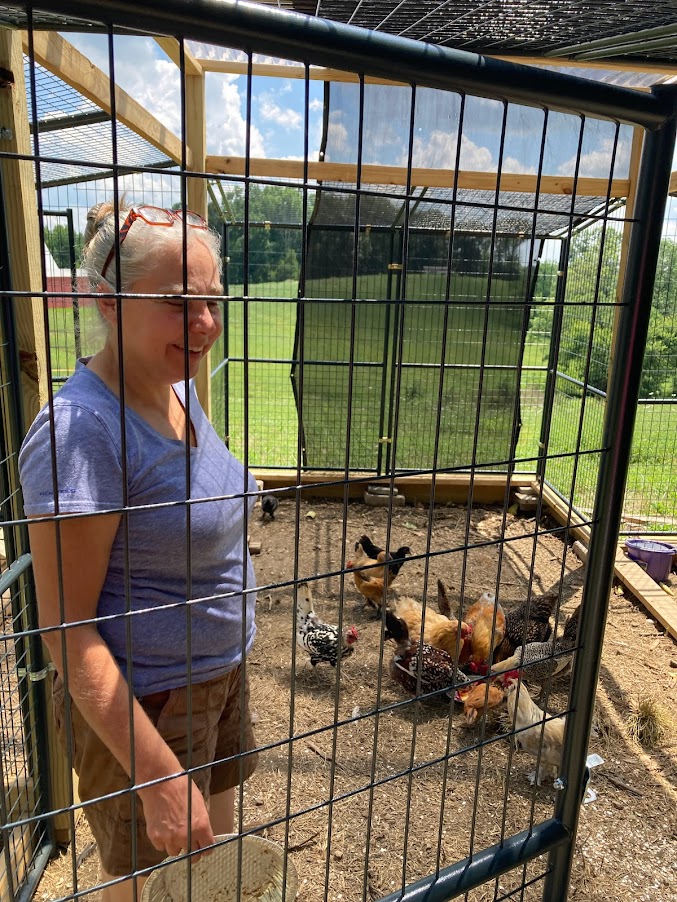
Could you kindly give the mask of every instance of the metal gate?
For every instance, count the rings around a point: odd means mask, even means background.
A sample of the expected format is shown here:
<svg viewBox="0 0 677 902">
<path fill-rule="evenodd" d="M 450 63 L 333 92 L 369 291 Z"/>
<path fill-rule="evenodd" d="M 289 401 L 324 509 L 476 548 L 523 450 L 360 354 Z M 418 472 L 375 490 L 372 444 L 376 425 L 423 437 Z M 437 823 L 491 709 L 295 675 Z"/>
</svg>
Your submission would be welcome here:
<svg viewBox="0 0 677 902">
<path fill-rule="evenodd" d="M 179 38 L 177 59 L 186 73 L 185 40 L 217 43 L 246 53 L 248 116 L 251 112 L 251 84 L 254 53 L 303 62 L 306 90 L 311 66 L 331 67 L 357 74 L 358 133 L 363 129 L 365 88 L 369 78 L 396 80 L 406 86 L 409 114 L 403 184 L 397 198 L 405 197 L 401 279 L 409 277 L 410 208 L 423 202 L 415 189 L 415 112 L 418 94 L 429 89 L 460 97 L 461 115 L 446 197 L 435 199 L 449 218 L 449 261 L 460 210 L 480 211 L 492 242 L 486 297 L 477 303 L 479 356 L 475 394 L 479 399 L 491 373 L 486 363 L 496 239 L 508 221 L 535 246 L 541 217 L 550 217 L 570 232 L 588 217 L 610 229 L 618 197 L 614 179 L 615 152 L 622 122 L 642 127 L 646 132 L 616 332 L 616 361 L 609 384 L 604 435 L 595 452 L 600 458 L 583 604 L 570 692 L 563 711 L 567 724 L 553 815 L 536 821 L 533 805 L 524 830 L 506 836 L 505 823 L 497 828 L 499 841 L 480 849 L 476 840 L 476 817 L 482 756 L 496 740 L 481 734 L 465 746 L 449 748 L 432 762 L 417 760 L 415 744 L 421 697 L 383 707 L 379 696 L 373 709 L 339 715 L 339 678 L 328 701 L 326 720 L 296 735 L 292 730 L 295 705 L 294 651 L 292 647 L 290 734 L 266 742 L 261 751 L 285 762 L 284 850 L 290 853 L 289 830 L 293 820 L 314 809 L 326 810 L 329 825 L 324 852 L 324 899 L 332 896 L 332 822 L 340 804 L 357 797 L 366 800 L 365 851 L 350 899 L 379 897 L 369 889 L 374 796 L 379 788 L 402 780 L 404 835 L 397 885 L 383 900 L 449 900 L 491 882 L 495 899 L 522 896 L 532 884 L 547 902 L 566 900 L 580 806 L 587 781 L 586 760 L 603 634 L 650 313 L 652 290 L 675 140 L 674 92 L 663 91 L 641 94 L 540 71 L 536 80 L 528 69 L 470 55 L 252 5 L 151 0 L 144 2 L 51 2 L 45 14 L 38 3 L 21 24 L 45 25 L 93 23 L 113 41 L 118 29 Z M 530 192 L 502 189 L 509 109 L 513 104 L 540 111 L 544 118 L 563 112 L 576 116 L 581 123 L 571 187 L 552 204 L 541 191 L 547 127 L 542 125 Z M 439 811 L 424 801 L 432 838 L 425 875 L 408 881 L 408 829 L 415 777 L 427 767 L 438 766 L 444 787 L 452 767 L 475 759 L 477 763 L 467 857 L 450 864 L 440 853 L 444 798 Z M 489 420 L 477 401 L 465 414 L 472 425 L 464 466 L 444 467 L 439 461 L 445 358 L 442 346 L 432 425 L 437 434 L 430 455 L 417 470 L 430 479 L 433 502 L 437 478 L 462 471 L 468 478 L 467 532 L 477 479 L 487 470 L 506 472 L 506 510 L 512 475 L 525 463 L 514 458 L 519 426 L 519 398 L 507 402 L 514 434 L 513 453 L 500 460 L 477 459 L 481 431 Z M 465 189 L 458 177 L 466 105 L 475 98 L 499 103 L 498 145 L 492 187 Z M 341 768 L 335 757 L 339 733 L 354 720 L 367 720 L 374 730 L 370 777 L 363 784 L 336 791 Z M 376 774 L 379 723 L 403 704 L 413 711 L 410 766 L 403 772 Z M 319 736 L 325 739 L 333 754 L 315 751 L 329 768 L 326 796 L 306 805 L 293 792 L 295 742 L 312 742 Z M 585 176 L 578 172 L 587 120 L 611 122 L 612 146 L 601 195 L 580 193 Z M 390 488 L 403 473 L 397 447 L 402 441 L 403 330 L 392 369 L 391 451 L 383 463 L 382 485 Z M 351 546 L 344 527 L 339 560 L 312 574 L 299 574 L 297 550 L 291 549 L 293 575 L 263 588 L 293 591 L 305 580 L 336 579 L 341 585 L 340 622 Z M 358 138 L 353 182 L 340 188 L 354 199 L 353 261 L 359 260 L 360 206 L 365 197 L 387 194 L 389 189 L 369 181 Z M 337 474 L 331 486 L 343 500 L 342 514 L 347 522 L 349 491 L 367 480 L 350 470 L 351 413 L 346 422 L 345 472 Z M 297 385 L 299 404 L 295 492 L 297 547 L 303 531 L 301 522 L 304 394 L 302 377 Z M 546 417 L 542 448 L 532 467 L 547 479 L 551 456 L 570 455 L 575 473 L 582 455 L 580 432 L 567 449 L 551 454 Z M 247 420 L 249 286 L 245 274 L 241 294 L 227 301 L 242 308 L 245 425 Z M 242 170 L 220 176 L 246 186 L 275 177 L 253 174 L 249 131 Z M 306 120 L 303 162 L 287 180 L 298 187 L 307 205 L 310 176 Z M 355 362 L 355 315 L 362 301 L 354 272 L 350 300 L 350 365 Z M 464 584 L 472 542 L 436 553 L 462 555 Z M 36 291 L 5 291 L 3 305 L 15 307 Z M 17 828 L 17 818 L 5 805 L 1 811 L 4 837 Z M 31 607 L 26 601 L 20 611 L 30 619 L 20 629 L 37 644 Z M 177 179 L 185 189 L 187 149 L 184 139 Z M 430 560 L 431 518 L 421 558 L 427 575 Z M 498 878 L 508 873 L 513 884 L 506 896 L 499 888 Z M 353 368 L 349 365 L 346 392 L 351 411 Z M 552 345 L 549 367 L 556 372 L 559 346 Z M 559 290 L 554 311 L 558 317 L 567 298 Z M 20 527 L 15 511 L 6 514 L 5 525 Z M 198 162 L 195 179 L 214 177 Z M 302 340 L 295 356 L 303 374 L 304 352 Z M 496 542 L 500 561 L 507 540 L 503 534 Z M 568 259 L 563 255 L 559 277 L 564 285 Z M 113 160 L 116 179 L 129 167 Z M 528 320 L 530 293 L 519 302 Z M 586 385 L 593 341 L 590 337 L 584 381 Z M 182 125 L 187 121 L 186 96 L 182 93 Z M 510 788 L 510 770 L 505 775 L 505 806 Z M 380 667 L 375 678 L 380 691 L 385 669 Z M 533 277 L 533 253 L 524 264 Z M 455 300 L 447 295 L 440 305 L 447 309 Z M 5 3 L 22 14 L 25 4 Z M 303 258 L 300 303 L 304 307 Z M 593 322 L 599 307 L 597 296 L 592 305 Z M 568 528 L 552 531 L 567 540 Z M 383 660 L 384 632 L 380 634 L 380 655 Z M 39 149 L 28 158 L 41 162 Z M 44 814 L 35 809 L 30 824 Z M 48 303 L 49 291 L 36 292 Z M 541 529 L 535 524 L 534 544 Z"/>
</svg>

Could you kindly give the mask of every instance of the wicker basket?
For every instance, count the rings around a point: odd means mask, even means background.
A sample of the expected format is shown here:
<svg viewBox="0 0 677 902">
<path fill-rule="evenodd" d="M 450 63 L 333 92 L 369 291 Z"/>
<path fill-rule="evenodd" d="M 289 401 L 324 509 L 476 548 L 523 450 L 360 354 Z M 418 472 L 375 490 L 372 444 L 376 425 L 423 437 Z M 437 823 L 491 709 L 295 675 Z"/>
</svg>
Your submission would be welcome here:
<svg viewBox="0 0 677 902">
<path fill-rule="evenodd" d="M 297 875 L 293 863 L 287 858 L 286 883 L 286 894 L 283 894 L 284 850 L 275 843 L 258 836 L 245 836 L 241 838 L 242 851 L 239 894 L 237 885 L 240 842 L 234 841 L 222 844 L 193 864 L 191 870 L 191 899 L 195 902 L 281 902 L 294 902 L 297 890 Z M 185 857 L 170 859 L 151 874 L 144 887 L 140 902 L 188 902 L 187 885 L 187 865 Z M 216 836 L 217 842 L 229 839 L 228 835 Z"/>
</svg>

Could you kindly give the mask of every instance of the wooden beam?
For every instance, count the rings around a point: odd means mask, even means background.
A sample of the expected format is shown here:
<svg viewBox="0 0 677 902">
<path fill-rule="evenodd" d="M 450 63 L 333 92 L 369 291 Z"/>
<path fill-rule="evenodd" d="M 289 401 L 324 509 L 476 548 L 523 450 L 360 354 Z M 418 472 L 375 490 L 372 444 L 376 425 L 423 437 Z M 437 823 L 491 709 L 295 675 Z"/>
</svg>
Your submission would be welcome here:
<svg viewBox="0 0 677 902">
<path fill-rule="evenodd" d="M 630 186 L 627 197 L 619 261 L 619 277 L 616 292 L 616 305 L 614 312 L 610 350 L 609 371 L 611 371 L 615 356 L 615 350 L 621 306 L 630 241 L 634 224 L 632 220 L 634 213 L 636 201 L 638 177 L 645 131 L 641 128 L 636 126 L 633 130 L 633 134 L 628 172 L 629 176 Z"/>
<path fill-rule="evenodd" d="M 346 485 L 340 473 L 315 470 L 302 472 L 300 488 L 296 482 L 296 470 L 252 469 L 254 476 L 265 485 L 266 490 L 288 488 L 292 494 L 299 487 L 303 498 L 343 498 L 346 490 L 349 497 L 362 499 L 369 483 L 377 481 L 374 477 L 355 471 Z M 470 488 L 470 473 L 455 474 L 440 474 L 436 475 L 435 499 L 437 503 L 455 502 L 468 503 Z M 504 503 L 507 475 L 476 473 L 473 481 L 472 502 L 481 504 Z M 431 475 L 395 477 L 394 485 L 408 501 L 429 501 L 431 494 Z M 534 476 L 521 474 L 510 476 L 510 488 L 529 485 Z"/>
<path fill-rule="evenodd" d="M 533 66 L 578 68 L 585 69 L 595 69 L 644 74 L 653 74 L 669 77 L 677 74 L 677 65 L 668 65 L 656 63 L 650 61 L 642 62 L 622 62 L 617 60 L 595 61 L 574 60 L 563 57 L 549 57 L 506 55 L 491 56 L 491 58 L 513 63 Z"/>
<path fill-rule="evenodd" d="M 527 57 L 500 55 L 491 58 L 522 65 L 537 67 L 559 67 L 621 71 L 642 74 L 654 74 L 667 77 L 677 75 L 677 66 L 666 66 L 648 62 L 644 65 L 637 63 L 588 62 L 558 58 Z M 278 64 L 253 63 L 251 75 L 280 78 L 305 79 L 306 68 L 297 64 Z M 227 74 L 245 75 L 249 72 L 248 62 L 198 58 L 194 61 L 203 71 Z M 347 83 L 358 83 L 360 79 L 359 74 L 338 69 L 313 66 L 309 68 L 308 76 L 310 80 L 328 81 Z M 402 86 L 409 83 L 369 76 L 364 77 L 365 84 L 378 84 Z"/>
<path fill-rule="evenodd" d="M 501 191 L 535 193 L 538 186 L 540 194 L 572 195 L 575 184 L 577 196 L 605 197 L 609 189 L 608 178 L 579 178 L 576 184 L 573 177 L 551 176 L 542 176 L 539 181 L 536 175 L 502 173 L 500 181 Z M 303 180 L 304 161 L 261 158 L 250 158 L 249 163 L 249 175 L 256 177 L 294 179 Z M 357 169 L 355 165 L 342 163 L 308 162 L 308 180 L 320 180 L 356 184 Z M 362 184 L 390 185 L 407 185 L 407 168 L 401 167 L 365 164 L 361 168 L 361 180 Z M 455 183 L 455 172 L 450 169 L 414 168 L 411 172 L 411 185 L 419 186 L 453 188 Z M 208 155 L 205 164 L 205 171 L 210 173 L 241 176 L 245 175 L 246 158 L 242 157 Z M 497 180 L 496 172 L 462 171 L 458 173 L 458 187 L 464 189 L 495 191 Z M 630 186 L 629 179 L 615 179 L 611 186 L 611 197 L 626 197 Z"/>
<path fill-rule="evenodd" d="M 258 63 L 253 63 L 252 68 L 252 75 L 280 78 L 305 79 L 306 75 L 306 68 L 297 64 L 293 65 Z M 241 75 L 247 75 L 249 71 L 249 64 L 244 62 L 198 58 L 197 62 L 205 72 Z M 345 83 L 359 83 L 361 77 L 356 73 L 331 68 L 317 67 L 310 67 L 308 74 L 309 80 L 316 81 L 329 81 Z M 374 84 L 406 86 L 407 82 L 400 82 L 387 79 L 369 76 L 365 76 L 364 80 L 366 84 Z"/>
<path fill-rule="evenodd" d="M 37 62 L 105 111 L 111 114 L 111 98 L 110 79 L 104 72 L 95 66 L 72 45 L 55 32 L 33 31 L 34 56 Z M 121 88 L 115 86 L 115 102 L 117 119 L 174 161 L 180 164 L 182 157 L 180 139 Z M 28 34 L 22 31 L 23 52 L 29 53 Z"/>
<path fill-rule="evenodd" d="M 206 116 L 205 75 L 187 75 L 185 77 L 186 131 L 186 140 L 191 152 L 191 163 L 188 170 L 204 173 L 206 148 Z M 206 219 L 208 214 L 207 183 L 205 178 L 187 177 L 186 184 L 187 203 L 188 208 L 200 214 Z M 211 351 L 202 359 L 195 382 L 196 391 L 201 405 L 208 418 L 211 420 Z"/>
<path fill-rule="evenodd" d="M 669 192 L 670 196 L 677 196 L 677 170 L 671 173 L 669 185 Z"/>
<path fill-rule="evenodd" d="M 628 558 L 623 549 L 622 543 L 619 543 L 615 554 L 614 574 L 675 639 L 677 639 L 677 606 L 674 598 L 666 593 L 639 565 Z M 590 525 L 581 525 L 584 521 L 578 514 L 570 509 L 549 486 L 543 485 L 543 503 L 547 505 L 550 512 L 562 525 L 572 524 L 571 534 L 588 545 L 590 540 Z M 536 482 L 532 485 L 536 491 L 540 491 L 540 483 Z"/>
<path fill-rule="evenodd" d="M 180 43 L 175 37 L 162 37 L 156 36 L 155 41 L 172 61 L 181 69 Z M 203 73 L 202 67 L 195 57 L 193 57 L 184 45 L 184 67 L 186 75 L 197 76 L 201 76 Z"/>
<path fill-rule="evenodd" d="M 42 263 L 34 172 L 31 161 L 5 157 L 0 159 L 9 250 L 11 283 L 13 290 L 27 292 L 42 292 Z M 26 430 L 48 398 L 48 375 L 46 371 L 46 344 L 42 298 L 20 297 L 13 300 L 17 332 L 22 386 L 11 385 L 8 374 L 2 373 L 3 390 L 15 393 L 21 391 L 24 423 Z M 21 42 L 18 33 L 0 28 L 0 66 L 14 74 L 14 85 L 0 90 L 0 122 L 12 137 L 4 137 L 0 143 L 2 151 L 24 155 L 33 153 L 29 128 Z"/>
</svg>

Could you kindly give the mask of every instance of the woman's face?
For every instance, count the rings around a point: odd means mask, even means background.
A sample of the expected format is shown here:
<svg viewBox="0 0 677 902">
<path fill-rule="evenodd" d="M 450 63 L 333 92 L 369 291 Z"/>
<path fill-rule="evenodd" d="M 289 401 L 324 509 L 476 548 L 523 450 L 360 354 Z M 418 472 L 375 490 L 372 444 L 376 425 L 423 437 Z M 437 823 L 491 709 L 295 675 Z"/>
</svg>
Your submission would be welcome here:
<svg viewBox="0 0 677 902">
<path fill-rule="evenodd" d="M 198 241 L 194 241 L 187 250 L 187 295 L 211 296 L 215 299 L 153 298 L 126 298 L 122 305 L 122 325 L 124 364 L 127 369 L 142 374 L 144 378 L 158 384 L 173 384 L 185 378 L 185 346 L 188 345 L 188 378 L 196 377 L 200 363 L 222 332 L 221 302 L 222 292 L 217 267 L 209 250 Z M 154 294 L 179 295 L 184 293 L 183 257 L 181 245 L 168 245 L 167 251 L 156 259 L 146 275 L 131 286 L 130 291 L 137 294 Z M 184 320 L 184 309 L 187 305 L 187 341 Z"/>
</svg>

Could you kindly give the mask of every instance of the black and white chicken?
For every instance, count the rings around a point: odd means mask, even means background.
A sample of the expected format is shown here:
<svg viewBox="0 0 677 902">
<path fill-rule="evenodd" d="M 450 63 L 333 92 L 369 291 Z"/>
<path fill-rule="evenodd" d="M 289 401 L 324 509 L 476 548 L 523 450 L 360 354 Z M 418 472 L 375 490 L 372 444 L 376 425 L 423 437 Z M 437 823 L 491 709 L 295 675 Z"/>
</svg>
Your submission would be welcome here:
<svg viewBox="0 0 677 902">
<path fill-rule="evenodd" d="M 310 663 L 314 666 L 321 662 L 328 662 L 332 667 L 336 667 L 340 648 L 341 659 L 352 655 L 354 651 L 354 645 L 358 639 L 357 630 L 352 626 L 340 634 L 337 626 L 323 622 L 314 611 L 311 591 L 308 583 L 302 583 L 298 588 L 297 611 L 296 638 L 297 646 L 306 650 L 310 656 Z"/>
</svg>

